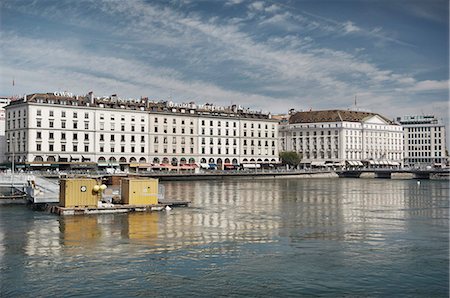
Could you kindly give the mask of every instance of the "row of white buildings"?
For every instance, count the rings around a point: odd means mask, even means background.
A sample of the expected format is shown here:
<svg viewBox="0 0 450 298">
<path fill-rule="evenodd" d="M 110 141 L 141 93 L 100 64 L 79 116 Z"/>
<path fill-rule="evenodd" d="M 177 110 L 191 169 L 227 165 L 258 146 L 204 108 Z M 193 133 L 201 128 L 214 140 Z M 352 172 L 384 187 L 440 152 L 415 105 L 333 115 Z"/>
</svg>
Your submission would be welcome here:
<svg viewBox="0 0 450 298">
<path fill-rule="evenodd" d="M 212 105 L 180 104 L 169 102 L 155 102 L 144 98 L 137 100 L 122 100 L 116 96 L 97 98 L 91 93 L 81 97 L 63 93 L 30 94 L 22 99 L 11 102 L 6 108 L 6 122 L 7 156 L 10 161 L 14 153 L 15 163 L 36 167 L 89 167 L 134 167 L 139 168 L 183 166 L 187 169 L 191 166 L 200 164 L 215 168 L 233 167 L 242 164 L 278 163 L 278 123 L 270 114 L 253 111 L 237 106 L 221 107 Z"/>
<path fill-rule="evenodd" d="M 13 158 L 17 166 L 31 168 L 57 168 L 62 169 L 110 167 L 126 169 L 172 168 L 191 169 L 197 167 L 228 169 L 240 166 L 251 167 L 279 163 L 279 153 L 283 151 L 295 151 L 301 154 L 303 166 L 393 166 L 444 163 L 446 159 L 445 144 L 445 127 L 429 117 L 419 121 L 413 117 L 398 118 L 395 123 L 376 113 L 346 110 L 292 112 L 282 121 L 271 114 L 248 110 L 237 105 L 222 107 L 209 104 L 199 105 L 193 102 L 182 104 L 165 101 L 154 101 L 144 98 L 137 100 L 123 100 L 115 95 L 107 97 L 94 97 L 92 92 L 85 96 L 76 96 L 63 92 L 30 94 L 5 106 L 4 134 L 5 162 L 11 162 Z"/>
</svg>

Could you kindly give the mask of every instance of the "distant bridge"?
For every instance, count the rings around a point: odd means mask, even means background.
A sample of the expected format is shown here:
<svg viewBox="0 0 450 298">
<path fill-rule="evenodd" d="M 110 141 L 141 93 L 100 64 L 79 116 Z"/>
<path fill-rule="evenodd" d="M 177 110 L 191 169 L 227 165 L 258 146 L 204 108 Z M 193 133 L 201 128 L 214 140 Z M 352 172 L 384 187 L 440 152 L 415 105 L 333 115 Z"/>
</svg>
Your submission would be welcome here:
<svg viewBox="0 0 450 298">
<path fill-rule="evenodd" d="M 354 169 L 340 170 L 336 170 L 336 174 L 341 178 L 360 178 L 362 174 L 366 173 L 374 175 L 375 178 L 381 178 L 388 179 L 392 178 L 393 173 L 399 176 L 403 174 L 411 175 L 414 179 L 446 178 L 450 178 L 450 169 L 391 169 L 375 168 L 371 169 L 367 168 L 365 169 Z"/>
</svg>

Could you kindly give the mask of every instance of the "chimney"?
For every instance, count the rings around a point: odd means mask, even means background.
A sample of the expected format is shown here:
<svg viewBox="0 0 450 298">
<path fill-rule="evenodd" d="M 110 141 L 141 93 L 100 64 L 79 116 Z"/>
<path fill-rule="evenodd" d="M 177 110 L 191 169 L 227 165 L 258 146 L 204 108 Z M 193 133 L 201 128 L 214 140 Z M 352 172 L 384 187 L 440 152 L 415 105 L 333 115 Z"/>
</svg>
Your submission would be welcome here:
<svg viewBox="0 0 450 298">
<path fill-rule="evenodd" d="M 93 105 L 95 104 L 94 100 L 94 96 L 92 91 L 91 90 L 88 94 L 89 102 Z"/>
</svg>

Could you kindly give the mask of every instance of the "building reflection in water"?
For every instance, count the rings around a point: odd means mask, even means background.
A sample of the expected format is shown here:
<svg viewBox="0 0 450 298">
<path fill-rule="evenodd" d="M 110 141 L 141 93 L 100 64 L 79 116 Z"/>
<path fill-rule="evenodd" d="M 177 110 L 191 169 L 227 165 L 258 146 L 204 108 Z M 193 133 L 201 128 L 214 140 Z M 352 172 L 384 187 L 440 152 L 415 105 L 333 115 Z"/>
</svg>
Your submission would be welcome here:
<svg viewBox="0 0 450 298">
<path fill-rule="evenodd" d="M 165 183 L 166 198 L 172 198 L 187 199 L 193 202 L 189 209 L 175 209 L 173 214 L 168 213 L 161 217 L 161 238 L 172 249 L 189 245 L 201 246 L 217 242 L 226 242 L 257 243 L 273 241 L 273 236 L 277 233 L 280 215 L 278 211 L 280 198 L 278 188 L 263 181 L 242 183 L 236 180 L 224 182 L 220 181 L 169 183 Z"/>
<path fill-rule="evenodd" d="M 61 257 L 64 249 L 64 256 L 90 256 L 100 253 L 157 253 L 192 247 L 192 253 L 202 253 L 206 255 L 227 255 L 241 245 L 282 241 L 282 237 L 295 244 L 307 239 L 334 240 L 349 242 L 361 241 L 375 245 L 383 245 L 388 237 L 415 227 L 409 225 L 409 218 L 423 216 L 438 224 L 448 224 L 448 188 L 430 187 L 424 181 L 419 188 L 414 181 L 367 179 L 279 179 L 275 180 L 247 180 L 180 182 L 165 182 L 166 198 L 192 201 L 190 208 L 176 208 L 167 212 L 140 213 L 55 217 L 35 222 L 26 234 L 26 252 L 29 256 L 50 255 Z M 5 232 L 0 229 L 0 237 L 5 237 Z M 0 244 L 0 258 L 4 249 Z M 443 203 L 443 208 L 435 207 Z"/>
<path fill-rule="evenodd" d="M 131 213 L 126 216 L 127 224 L 125 226 L 123 231 L 125 232 L 124 236 L 133 241 L 139 242 L 140 244 L 154 245 L 156 240 L 158 236 L 159 214 L 158 212 L 146 213 L 142 213 Z"/>
</svg>

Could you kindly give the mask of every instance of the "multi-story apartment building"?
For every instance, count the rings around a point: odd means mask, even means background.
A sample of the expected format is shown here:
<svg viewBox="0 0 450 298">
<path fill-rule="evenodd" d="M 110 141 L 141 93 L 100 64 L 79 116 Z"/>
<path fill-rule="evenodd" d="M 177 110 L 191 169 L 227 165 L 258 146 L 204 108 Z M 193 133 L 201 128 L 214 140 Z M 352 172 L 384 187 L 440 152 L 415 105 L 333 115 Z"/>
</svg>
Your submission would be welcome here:
<svg viewBox="0 0 450 298">
<path fill-rule="evenodd" d="M 11 98 L 7 97 L 0 97 L 0 163 L 7 162 L 6 155 L 6 147 L 5 126 L 6 122 L 5 118 L 5 111 L 4 107 L 9 104 Z"/>
<path fill-rule="evenodd" d="M 280 126 L 280 151 L 296 151 L 302 155 L 302 163 L 306 165 L 319 166 L 327 165 L 350 166 L 400 166 L 403 158 L 403 132 L 401 126 L 378 114 L 366 112 L 346 110 L 325 110 L 319 111 L 298 112 L 291 115 L 288 124 Z"/>
<path fill-rule="evenodd" d="M 137 167 L 142 168 L 180 166 L 188 169 L 190 164 L 212 164 L 220 168 L 247 163 L 278 163 L 278 123 L 268 114 L 248 110 L 239 106 L 223 107 L 208 104 L 198 105 L 194 103 L 180 104 L 164 101 L 152 101 L 147 98 L 135 100 L 123 100 L 114 95 L 109 97 L 94 97 L 92 92 L 85 96 L 74 96 L 70 93 L 56 93 L 32 94 L 22 99 L 11 102 L 6 108 L 6 137 L 9 141 L 7 151 L 8 160 L 11 160 L 13 152 L 17 163 L 30 167 L 54 167 L 64 168 L 87 167 Z"/>
<path fill-rule="evenodd" d="M 443 165 L 447 162 L 446 149 L 446 137 L 445 126 L 437 120 L 438 119 L 431 115 L 419 116 L 409 116 L 397 117 L 397 121 L 403 128 L 404 133 L 405 161 L 405 165 L 414 166 Z"/>
</svg>

